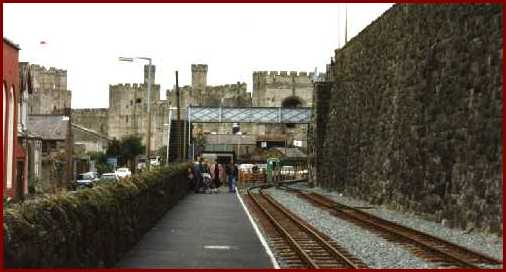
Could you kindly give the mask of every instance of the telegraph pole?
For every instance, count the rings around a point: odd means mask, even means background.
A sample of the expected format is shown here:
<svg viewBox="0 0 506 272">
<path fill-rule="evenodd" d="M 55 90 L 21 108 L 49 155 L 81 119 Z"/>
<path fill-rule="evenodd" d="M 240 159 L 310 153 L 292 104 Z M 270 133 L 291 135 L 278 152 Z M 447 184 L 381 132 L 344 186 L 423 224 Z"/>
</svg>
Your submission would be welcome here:
<svg viewBox="0 0 506 272">
<path fill-rule="evenodd" d="M 151 89 L 152 85 L 151 78 L 152 62 L 151 58 L 147 58 L 148 62 L 149 62 L 148 67 L 148 72 L 147 93 L 148 96 L 147 101 L 147 111 L 148 115 L 147 134 L 146 147 L 147 165 L 148 171 L 150 168 L 150 159 L 151 129 L 151 100 L 150 102 L 151 96 Z"/>
<path fill-rule="evenodd" d="M 177 142 L 176 140 L 177 146 L 177 161 L 180 161 L 182 158 L 182 152 L 181 133 L 181 128 L 180 109 L 180 94 L 178 82 L 178 71 L 175 71 L 176 81 L 176 97 L 177 117 L 177 134 L 176 132 L 177 138 Z M 184 130 L 184 125 L 183 128 Z"/>
<path fill-rule="evenodd" d="M 74 178 L 73 177 L 73 158 L 72 160 L 73 154 L 73 144 L 72 129 L 71 108 L 65 108 L 65 115 L 66 115 L 68 119 L 67 132 L 65 144 L 66 148 L 65 149 L 65 156 L 64 177 L 63 184 L 60 184 L 59 188 L 70 188 L 71 185 Z"/>
</svg>

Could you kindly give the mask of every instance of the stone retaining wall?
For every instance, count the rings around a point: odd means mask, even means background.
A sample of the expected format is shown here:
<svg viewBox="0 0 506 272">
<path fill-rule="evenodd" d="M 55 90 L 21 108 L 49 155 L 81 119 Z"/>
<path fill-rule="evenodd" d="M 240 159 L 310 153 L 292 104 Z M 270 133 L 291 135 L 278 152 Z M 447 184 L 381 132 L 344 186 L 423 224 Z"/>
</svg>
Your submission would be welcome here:
<svg viewBox="0 0 506 272">
<path fill-rule="evenodd" d="M 4 210 L 4 260 L 6 268 L 29 267 L 111 267 L 141 238 L 143 234 L 151 228 L 163 214 L 188 192 L 186 170 L 190 165 L 183 164 L 177 166 L 155 170 L 128 178 L 116 183 L 102 184 L 91 189 L 70 192 L 34 200 Z"/>
<path fill-rule="evenodd" d="M 336 51 L 332 77 L 334 81 L 328 104 L 321 103 L 326 109 L 318 109 L 320 123 L 317 131 L 324 130 L 324 135 L 317 135 L 317 139 L 325 138 L 319 147 L 318 182 L 323 187 L 343 191 L 348 194 L 378 204 L 385 204 L 397 209 L 418 212 L 438 222 L 447 222 L 452 226 L 468 229 L 477 228 L 497 233 L 502 233 L 502 49 L 502 6 L 490 4 L 441 5 L 399 4 L 394 6 L 354 38 L 343 48 Z M 320 97 L 326 99 L 325 87 L 321 89 Z"/>
</svg>

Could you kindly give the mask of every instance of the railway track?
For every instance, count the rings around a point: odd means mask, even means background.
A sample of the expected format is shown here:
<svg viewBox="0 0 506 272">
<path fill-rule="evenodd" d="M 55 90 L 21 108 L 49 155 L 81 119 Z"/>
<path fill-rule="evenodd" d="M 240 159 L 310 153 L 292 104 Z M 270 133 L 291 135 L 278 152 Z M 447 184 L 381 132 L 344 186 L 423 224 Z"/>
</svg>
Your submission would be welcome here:
<svg viewBox="0 0 506 272">
<path fill-rule="evenodd" d="M 260 188 L 257 193 L 252 193 L 253 187 L 248 190 L 248 201 L 255 205 L 257 216 L 268 233 L 272 244 L 282 262 L 290 267 L 309 268 L 346 268 L 350 269 L 363 268 L 368 267 L 361 261 L 353 256 L 329 237 L 321 233 L 282 206 L 269 195 Z"/>
<path fill-rule="evenodd" d="M 376 233 L 387 240 L 401 245 L 408 249 L 417 256 L 430 262 L 437 263 L 442 267 L 449 268 L 480 268 L 480 265 L 502 265 L 502 261 L 478 252 L 453 243 L 434 236 L 381 218 L 365 212 L 356 208 L 344 205 L 322 195 L 315 193 L 306 193 L 301 190 L 289 188 L 292 192 L 314 204 L 329 211 L 330 213 L 339 218 L 353 223 L 363 228 Z"/>
</svg>

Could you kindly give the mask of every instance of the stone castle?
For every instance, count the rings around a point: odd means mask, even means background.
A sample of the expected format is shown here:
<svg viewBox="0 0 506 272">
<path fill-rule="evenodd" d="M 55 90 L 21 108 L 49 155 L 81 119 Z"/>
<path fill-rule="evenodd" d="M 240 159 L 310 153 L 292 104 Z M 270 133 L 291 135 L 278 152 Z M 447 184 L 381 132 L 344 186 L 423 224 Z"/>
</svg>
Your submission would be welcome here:
<svg viewBox="0 0 506 272">
<path fill-rule="evenodd" d="M 63 114 L 65 109 L 71 107 L 71 91 L 67 89 L 67 71 L 52 67 L 48 69 L 42 66 L 35 64 L 29 64 L 25 62 L 20 62 L 20 71 L 29 68 L 31 76 L 31 82 L 33 93 L 28 96 L 28 115 L 39 114 Z"/>
<path fill-rule="evenodd" d="M 191 105 L 196 106 L 251 107 L 285 107 L 312 106 L 313 100 L 313 87 L 312 83 L 313 73 L 277 71 L 269 72 L 253 72 L 253 93 L 248 92 L 246 83 L 238 82 L 234 84 L 229 84 L 214 86 L 207 85 L 207 76 L 208 66 L 204 64 L 193 64 L 191 68 L 192 76 L 191 84 L 180 87 L 181 118 L 186 119 L 186 108 Z M 128 84 L 109 85 L 109 108 L 81 109 L 76 109 L 72 111 L 73 122 L 113 138 L 119 138 L 129 135 L 138 135 L 146 142 L 145 136 L 147 121 L 147 87 L 148 71 L 147 64 L 144 68 L 144 82 L 140 84 Z M 169 113 L 169 107 L 176 107 L 176 93 L 175 88 L 166 91 L 166 100 L 160 100 L 160 85 L 156 84 L 155 77 L 156 68 L 152 65 L 152 90 L 150 99 L 151 103 L 151 152 L 155 151 L 167 144 L 167 128 L 163 125 L 168 123 Z M 305 142 L 305 129 L 295 126 L 256 124 L 241 124 L 241 134 L 258 135 L 264 141 L 270 138 L 290 143 L 294 140 L 301 140 Z M 195 124 L 194 129 L 207 133 L 226 134 L 232 134 L 232 124 Z M 175 110 L 172 115 L 172 120 L 176 118 Z"/>
</svg>

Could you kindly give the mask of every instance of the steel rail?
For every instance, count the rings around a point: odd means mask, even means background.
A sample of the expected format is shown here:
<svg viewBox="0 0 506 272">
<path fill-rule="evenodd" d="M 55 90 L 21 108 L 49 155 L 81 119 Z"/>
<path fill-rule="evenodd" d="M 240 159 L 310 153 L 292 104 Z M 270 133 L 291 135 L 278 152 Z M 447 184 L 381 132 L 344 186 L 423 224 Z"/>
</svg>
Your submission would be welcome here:
<svg viewBox="0 0 506 272">
<path fill-rule="evenodd" d="M 356 269 L 361 267 L 351 260 L 340 252 L 315 231 L 306 225 L 303 221 L 296 217 L 289 211 L 270 196 L 266 194 L 262 191 L 265 186 L 260 188 L 259 195 L 262 197 L 278 210 L 291 221 L 295 223 L 301 230 L 307 234 L 328 252 L 332 257 L 350 267 Z M 253 201 L 280 232 L 284 236 L 288 239 L 289 242 L 300 255 L 303 260 L 312 268 L 319 268 L 319 266 L 302 248 L 298 243 L 281 224 L 279 224 L 271 213 L 254 197 L 249 187 L 248 194 Z"/>
<path fill-rule="evenodd" d="M 301 190 L 289 188 L 302 197 L 342 215 L 371 226 L 386 234 L 399 237 L 403 240 L 445 257 L 445 259 L 450 260 L 454 263 L 467 268 L 480 268 L 480 267 L 458 255 L 451 252 L 447 252 L 453 247 L 465 253 L 459 255 L 469 255 L 478 260 L 484 260 L 490 264 L 502 264 L 502 261 L 472 250 L 442 239 L 384 219 L 365 212 L 353 207 L 348 206 L 337 202 L 319 194 L 314 193 L 306 194 Z M 431 240 L 436 242 L 441 246 L 451 248 L 446 250 L 442 249 L 430 244 L 431 243 L 422 240 Z M 405 233 L 412 233 L 412 236 Z"/>
</svg>

